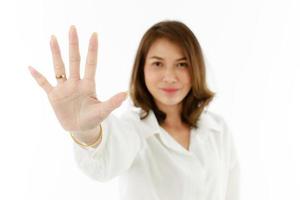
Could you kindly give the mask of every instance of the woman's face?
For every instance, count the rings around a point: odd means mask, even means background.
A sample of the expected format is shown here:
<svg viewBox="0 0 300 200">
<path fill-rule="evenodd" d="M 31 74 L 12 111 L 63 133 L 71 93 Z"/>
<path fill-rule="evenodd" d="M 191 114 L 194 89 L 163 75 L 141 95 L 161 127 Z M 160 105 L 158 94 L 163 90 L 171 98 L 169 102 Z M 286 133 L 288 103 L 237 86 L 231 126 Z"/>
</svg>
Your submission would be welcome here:
<svg viewBox="0 0 300 200">
<path fill-rule="evenodd" d="M 187 60 L 184 56 L 182 49 L 176 44 L 167 39 L 163 38 L 159 38 L 152 44 L 147 54 L 146 59 L 144 70 L 145 82 L 147 87 L 149 91 L 153 97 L 158 107 L 163 110 L 164 107 L 176 106 L 180 106 L 183 99 L 187 95 L 191 88 L 191 81 L 190 66 L 188 66 Z"/>
</svg>

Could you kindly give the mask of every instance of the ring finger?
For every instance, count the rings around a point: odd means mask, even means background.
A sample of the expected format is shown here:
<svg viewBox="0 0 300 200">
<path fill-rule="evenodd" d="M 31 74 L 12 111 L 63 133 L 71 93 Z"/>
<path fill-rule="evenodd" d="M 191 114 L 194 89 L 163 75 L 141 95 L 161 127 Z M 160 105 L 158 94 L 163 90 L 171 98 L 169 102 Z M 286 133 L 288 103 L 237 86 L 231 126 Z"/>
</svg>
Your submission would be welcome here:
<svg viewBox="0 0 300 200">
<path fill-rule="evenodd" d="M 67 80 L 65 70 L 64 64 L 61 56 L 60 49 L 56 38 L 53 34 L 51 37 L 50 45 L 52 54 L 52 58 L 53 62 L 54 70 L 56 78 L 58 84 L 63 82 Z"/>
</svg>

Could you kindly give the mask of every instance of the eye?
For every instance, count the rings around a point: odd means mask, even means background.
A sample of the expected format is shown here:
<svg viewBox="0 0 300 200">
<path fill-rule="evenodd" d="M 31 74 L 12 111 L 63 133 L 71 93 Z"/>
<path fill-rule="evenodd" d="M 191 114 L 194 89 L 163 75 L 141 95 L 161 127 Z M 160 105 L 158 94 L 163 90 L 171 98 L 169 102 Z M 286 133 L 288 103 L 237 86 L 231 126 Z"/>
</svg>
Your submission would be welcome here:
<svg viewBox="0 0 300 200">
<path fill-rule="evenodd" d="M 181 67 L 187 67 L 188 66 L 187 63 L 183 63 L 185 62 L 177 64 Z"/>
<path fill-rule="evenodd" d="M 157 66 L 161 66 L 161 62 L 153 62 L 152 65 Z"/>
</svg>

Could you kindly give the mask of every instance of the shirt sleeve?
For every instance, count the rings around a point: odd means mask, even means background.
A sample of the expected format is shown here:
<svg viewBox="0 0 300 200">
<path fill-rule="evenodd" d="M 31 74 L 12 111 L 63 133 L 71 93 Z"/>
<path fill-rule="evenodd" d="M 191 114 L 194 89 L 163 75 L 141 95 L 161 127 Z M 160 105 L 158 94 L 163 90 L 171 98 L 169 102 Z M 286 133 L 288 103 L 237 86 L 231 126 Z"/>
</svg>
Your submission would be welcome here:
<svg viewBox="0 0 300 200">
<path fill-rule="evenodd" d="M 102 129 L 102 140 L 100 144 L 95 148 L 89 147 L 83 147 L 76 143 L 73 143 L 75 160 L 80 170 L 89 177 L 95 180 L 103 182 L 110 180 L 126 171 L 132 164 L 141 147 L 141 139 L 137 132 L 133 123 L 128 120 L 122 119 L 116 116 L 112 113 L 101 123 Z"/>
<path fill-rule="evenodd" d="M 240 200 L 240 167 L 238 155 L 232 132 L 228 126 L 228 124 L 224 122 L 224 127 L 226 138 L 226 147 L 228 155 L 228 163 L 227 167 L 228 171 L 226 193 L 226 200 Z"/>
</svg>

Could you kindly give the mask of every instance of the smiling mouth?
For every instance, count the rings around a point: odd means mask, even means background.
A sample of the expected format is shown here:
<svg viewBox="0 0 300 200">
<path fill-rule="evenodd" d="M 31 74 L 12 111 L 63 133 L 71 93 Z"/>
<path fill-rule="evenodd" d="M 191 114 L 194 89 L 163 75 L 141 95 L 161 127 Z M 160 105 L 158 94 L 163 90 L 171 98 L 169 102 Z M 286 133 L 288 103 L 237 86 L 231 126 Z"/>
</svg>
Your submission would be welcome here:
<svg viewBox="0 0 300 200">
<path fill-rule="evenodd" d="M 162 88 L 162 91 L 166 92 L 164 93 L 172 94 L 178 91 L 180 89 L 170 88 Z"/>
</svg>

